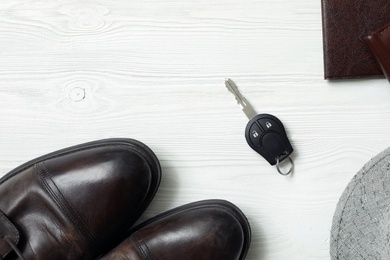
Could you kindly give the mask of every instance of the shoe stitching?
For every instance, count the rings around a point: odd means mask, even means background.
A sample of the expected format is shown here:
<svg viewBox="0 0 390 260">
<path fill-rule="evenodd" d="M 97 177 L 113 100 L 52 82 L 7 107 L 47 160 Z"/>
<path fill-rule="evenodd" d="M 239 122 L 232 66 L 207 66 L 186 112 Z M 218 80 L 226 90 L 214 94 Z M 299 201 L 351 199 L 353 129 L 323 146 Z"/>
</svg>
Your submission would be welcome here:
<svg viewBox="0 0 390 260">
<path fill-rule="evenodd" d="M 151 251 L 147 245 L 143 240 L 142 243 L 146 249 L 148 253 L 149 256 L 150 254 L 150 258 L 148 256 L 148 259 L 152 259 L 156 259 Z"/>
<path fill-rule="evenodd" d="M 144 258 L 144 260 L 151 260 L 148 256 L 147 254 L 143 249 L 139 242 L 138 241 L 140 240 L 136 237 L 138 236 L 134 233 L 130 238 L 131 242 L 136 246 L 138 253 L 142 255 Z M 145 245 L 146 247 L 146 245 L 143 241 L 143 245 Z M 149 252 L 151 251 L 149 250 L 148 250 Z"/>
<path fill-rule="evenodd" d="M 73 224 L 76 229 L 87 241 L 90 245 L 95 240 L 95 236 L 90 232 L 81 218 L 76 212 L 69 202 L 67 201 L 65 197 L 56 186 L 54 182 L 51 179 L 48 171 L 43 161 L 41 164 L 42 169 L 38 169 L 38 165 L 35 165 L 35 171 L 40 177 L 45 188 L 50 196 L 61 210 L 69 219 Z M 61 199 L 53 190 L 48 183 L 48 179 L 50 179 L 50 182 L 57 188 L 58 192 L 62 197 Z"/>
<path fill-rule="evenodd" d="M 66 204 L 65 206 L 69 206 L 71 210 L 70 214 L 71 213 L 73 213 L 76 217 L 78 221 L 80 221 L 83 226 L 83 230 L 84 228 L 92 238 L 94 241 L 96 238 L 96 234 L 87 228 L 87 226 L 85 222 L 77 212 L 70 202 L 68 201 L 64 195 L 51 178 L 48 170 L 46 166 L 45 162 L 42 162 L 42 165 L 48 177 L 52 182 L 53 184 L 57 189 L 59 193 L 62 197 L 64 200 Z"/>
<path fill-rule="evenodd" d="M 74 215 L 76 218 L 74 223 L 76 227 L 80 228 L 82 233 L 83 233 L 88 237 L 90 238 L 91 242 L 95 240 L 96 236 L 93 232 L 88 229 L 86 224 L 81 217 L 59 189 L 51 178 L 48 170 L 46 166 L 45 162 L 42 162 L 42 165 L 46 173 L 46 174 L 55 187 L 57 188 L 58 192 L 62 197 L 65 203 L 64 208 L 68 212 L 70 217 L 74 219 Z M 61 198 L 58 198 L 60 203 L 61 203 Z M 81 223 L 81 225 L 79 224 L 77 223 Z M 69 206 L 70 210 L 68 208 Z"/>
</svg>

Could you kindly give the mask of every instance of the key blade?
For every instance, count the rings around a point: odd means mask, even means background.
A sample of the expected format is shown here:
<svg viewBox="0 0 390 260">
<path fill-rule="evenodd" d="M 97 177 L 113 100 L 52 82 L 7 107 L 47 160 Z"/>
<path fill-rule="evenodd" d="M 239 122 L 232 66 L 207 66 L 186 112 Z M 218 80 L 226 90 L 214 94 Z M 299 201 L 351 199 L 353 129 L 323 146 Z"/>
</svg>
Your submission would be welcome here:
<svg viewBox="0 0 390 260">
<path fill-rule="evenodd" d="M 237 102 L 241 109 L 245 114 L 249 120 L 253 118 L 253 117 L 257 115 L 253 108 L 247 100 L 241 94 L 238 89 L 238 88 L 234 82 L 229 78 L 227 79 L 225 79 L 225 84 L 227 89 L 234 95 Z"/>
<path fill-rule="evenodd" d="M 226 88 L 234 95 L 236 100 L 238 104 L 243 110 L 246 105 L 246 104 L 243 100 L 243 98 L 234 82 L 229 78 L 230 79 L 226 79 L 225 82 Z"/>
</svg>

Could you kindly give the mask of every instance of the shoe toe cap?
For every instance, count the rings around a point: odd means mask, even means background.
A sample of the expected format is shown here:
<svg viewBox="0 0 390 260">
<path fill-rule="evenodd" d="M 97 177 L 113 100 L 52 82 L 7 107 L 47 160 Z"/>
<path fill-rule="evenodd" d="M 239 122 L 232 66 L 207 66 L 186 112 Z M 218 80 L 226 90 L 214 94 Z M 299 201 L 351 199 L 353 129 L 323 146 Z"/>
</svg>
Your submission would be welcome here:
<svg viewBox="0 0 390 260">
<path fill-rule="evenodd" d="M 191 204 L 187 207 L 182 207 L 152 222 L 139 230 L 132 235 L 132 239 L 140 244 L 136 247 L 143 249 L 145 254 L 158 255 L 159 259 L 183 259 L 198 260 L 202 259 L 227 260 L 233 260 L 242 259 L 246 252 L 249 238 L 249 227 L 244 216 L 233 207 L 227 206 L 227 201 L 222 204 L 213 202 L 214 203 L 205 203 Z"/>
</svg>

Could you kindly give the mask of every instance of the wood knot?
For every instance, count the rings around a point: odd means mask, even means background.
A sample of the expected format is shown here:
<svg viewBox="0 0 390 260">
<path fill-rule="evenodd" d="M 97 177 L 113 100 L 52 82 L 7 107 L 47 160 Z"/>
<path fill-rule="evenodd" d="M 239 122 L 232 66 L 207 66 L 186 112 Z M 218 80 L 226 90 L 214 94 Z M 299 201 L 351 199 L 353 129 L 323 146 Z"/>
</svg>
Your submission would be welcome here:
<svg viewBox="0 0 390 260">
<path fill-rule="evenodd" d="M 72 101 L 77 102 L 79 102 L 85 99 L 86 93 L 85 94 L 85 89 L 80 87 L 76 87 L 72 89 L 71 90 L 69 93 L 69 97 Z"/>
</svg>

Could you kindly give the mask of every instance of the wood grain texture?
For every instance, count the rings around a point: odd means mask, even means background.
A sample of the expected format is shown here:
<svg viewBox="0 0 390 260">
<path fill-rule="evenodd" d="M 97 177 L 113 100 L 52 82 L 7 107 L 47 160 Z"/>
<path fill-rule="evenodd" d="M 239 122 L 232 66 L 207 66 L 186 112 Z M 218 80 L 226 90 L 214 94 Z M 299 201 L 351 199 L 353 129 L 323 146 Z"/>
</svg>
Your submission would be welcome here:
<svg viewBox="0 0 390 260">
<path fill-rule="evenodd" d="M 26 161 L 54 150 L 91 140 L 112 137 L 126 137 L 138 139 L 151 147 L 160 159 L 163 169 L 163 179 L 157 195 L 142 220 L 179 205 L 203 199 L 217 198 L 230 200 L 242 209 L 251 223 L 253 234 L 248 260 L 276 260 L 329 259 L 329 237 L 333 213 L 341 193 L 354 174 L 372 157 L 390 145 L 390 89 L 385 79 L 358 80 L 327 82 L 323 80 L 321 10 L 320 1 L 286 0 L 239 1 L 234 0 L 164 1 L 160 0 L 114 1 L 99 0 L 78 2 L 66 0 L 52 1 L 2 0 L 0 6 L 0 176 Z M 247 120 L 224 85 L 224 77 L 231 77 L 258 112 L 276 114 L 284 123 L 294 148 L 295 172 L 293 176 L 282 177 L 246 144 L 243 134 Z"/>
</svg>

